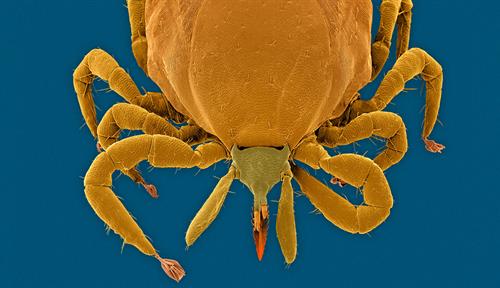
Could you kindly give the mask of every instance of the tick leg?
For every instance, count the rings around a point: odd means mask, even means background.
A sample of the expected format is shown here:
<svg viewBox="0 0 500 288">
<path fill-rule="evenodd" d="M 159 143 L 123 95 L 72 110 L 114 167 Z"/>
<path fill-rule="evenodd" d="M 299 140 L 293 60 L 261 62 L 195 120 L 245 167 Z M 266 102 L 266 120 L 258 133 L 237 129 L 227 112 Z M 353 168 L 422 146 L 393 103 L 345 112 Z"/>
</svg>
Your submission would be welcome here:
<svg viewBox="0 0 500 288">
<path fill-rule="evenodd" d="M 333 185 L 339 185 L 340 187 L 344 187 L 347 183 L 341 179 L 340 179 L 336 177 L 332 177 L 330 181 Z"/>
<path fill-rule="evenodd" d="M 343 127 L 329 126 L 331 127 L 322 127 L 318 130 L 317 142 L 322 145 L 329 147 L 335 147 L 343 145 L 347 145 L 357 141 L 376 136 L 386 139 L 386 149 L 381 152 L 373 161 L 384 171 L 401 160 L 407 151 L 408 145 L 407 141 L 406 128 L 403 121 L 399 115 L 389 112 L 377 111 L 369 113 L 363 114 L 355 118 Z M 296 153 L 299 160 L 305 154 L 310 152 L 305 150 L 306 144 L 303 148 L 299 149 Z"/>
<path fill-rule="evenodd" d="M 183 129 L 179 130 L 165 119 L 154 113 L 152 113 L 136 105 L 125 103 L 119 103 L 110 108 L 103 117 L 97 128 L 98 142 L 100 147 L 105 150 L 111 145 L 118 141 L 122 130 L 139 130 L 147 134 L 152 135 L 157 134 L 170 136 L 178 138 L 182 140 L 189 140 L 193 142 L 207 138 L 207 134 L 200 127 L 196 130 L 190 129 Z M 121 172 L 130 177 L 135 182 L 141 184 L 152 197 L 157 198 L 158 194 L 154 185 L 146 183 L 136 167 Z M 194 145 L 191 142 L 186 144 Z M 198 134 L 192 135 L 193 132 Z"/>
<path fill-rule="evenodd" d="M 98 126 L 97 131 L 98 140 L 102 148 L 106 149 L 111 145 L 118 141 L 122 130 L 138 130 L 150 135 L 157 134 L 165 135 L 180 138 L 180 134 L 176 127 L 163 118 L 140 107 L 135 105 L 124 103 L 120 103 L 114 105 L 106 112 Z"/>
<path fill-rule="evenodd" d="M 176 138 L 163 135 L 140 135 L 127 138 L 112 145 L 104 152 L 99 154 L 91 165 L 84 179 L 85 193 L 87 199 L 96 213 L 109 227 L 123 238 L 125 243 L 133 245 L 143 253 L 160 259 L 155 249 L 133 218 L 112 190 L 112 173 L 117 170 L 128 170 L 136 166 L 140 161 L 147 160 L 153 167 L 167 167 L 188 168 L 197 166 L 203 169 L 222 159 L 226 159 L 228 155 L 223 146 L 214 142 L 198 146 L 194 151 L 189 145 Z M 179 281 L 183 270 L 176 266 L 166 260 L 161 263 L 164 269 L 175 269 L 168 275 Z"/>
<path fill-rule="evenodd" d="M 178 138 L 190 145 L 199 144 L 211 139 L 209 135 L 204 130 L 198 126 L 193 124 L 185 125 L 178 129 L 164 118 L 158 115 L 136 105 L 125 103 L 118 103 L 108 110 L 103 117 L 97 128 L 98 141 L 101 147 L 105 149 L 118 140 L 122 130 L 138 130 L 150 135 L 157 134 L 170 136 Z"/>
<path fill-rule="evenodd" d="M 412 48 L 406 52 L 397 60 L 395 65 L 388 73 L 383 80 L 372 99 L 368 100 L 357 100 L 352 105 L 352 117 L 365 113 L 384 109 L 392 100 L 396 96 L 403 90 L 406 82 L 420 74 L 426 84 L 426 102 L 422 139 L 425 141 L 429 151 L 437 150 L 429 146 L 430 140 L 428 138 L 432 131 L 436 123 L 441 100 L 443 80 L 443 75 L 442 68 L 438 62 L 422 49 L 416 48 Z M 438 147 L 444 148 L 443 145 Z"/>
<path fill-rule="evenodd" d="M 389 216 L 393 201 L 390 189 L 382 170 L 371 160 L 365 157 L 354 154 L 344 154 L 325 158 L 320 161 L 321 168 L 332 175 L 342 179 L 354 187 L 361 188 L 364 196 L 364 203 L 358 206 L 353 204 L 330 189 L 328 187 L 301 168 L 296 166 L 292 170 L 295 178 L 300 186 L 302 191 L 316 208 L 332 223 L 342 229 L 351 233 L 358 233 L 363 234 L 369 232 L 378 226 Z"/>
<path fill-rule="evenodd" d="M 295 260 L 297 251 L 297 244 L 296 229 L 294 213 L 294 208 L 293 189 L 291 184 L 292 172 L 289 171 L 283 175 L 282 182 L 281 194 L 278 207 L 278 213 L 276 223 L 276 231 L 282 253 L 287 264 L 291 264 Z"/>
<path fill-rule="evenodd" d="M 148 92 L 143 96 L 127 72 L 117 64 L 114 58 L 104 51 L 100 49 L 94 49 L 87 54 L 74 72 L 73 77 L 74 88 L 77 95 L 79 104 L 86 123 L 94 137 L 97 138 L 97 122 L 96 111 L 92 92 L 93 82 L 96 76 L 108 82 L 111 89 L 130 103 L 140 106 L 150 111 L 166 117 L 180 123 L 186 121 L 186 117 L 176 111 L 167 100 L 163 94 L 159 93 Z"/>
<path fill-rule="evenodd" d="M 397 59 L 408 49 L 410 33 L 412 12 L 411 11 L 413 4 L 411 0 L 383 0 L 380 6 L 380 23 L 378 31 L 375 37 L 375 41 L 372 45 L 372 80 L 374 80 L 379 74 L 388 58 L 393 34 L 396 24 L 398 29 L 397 44 Z"/>
<path fill-rule="evenodd" d="M 148 48 L 146 36 L 145 13 L 145 0 L 127 0 L 127 4 L 131 29 L 132 47 L 133 53 L 139 66 L 143 69 L 146 74 L 148 74 L 147 67 L 147 50 Z"/>
</svg>

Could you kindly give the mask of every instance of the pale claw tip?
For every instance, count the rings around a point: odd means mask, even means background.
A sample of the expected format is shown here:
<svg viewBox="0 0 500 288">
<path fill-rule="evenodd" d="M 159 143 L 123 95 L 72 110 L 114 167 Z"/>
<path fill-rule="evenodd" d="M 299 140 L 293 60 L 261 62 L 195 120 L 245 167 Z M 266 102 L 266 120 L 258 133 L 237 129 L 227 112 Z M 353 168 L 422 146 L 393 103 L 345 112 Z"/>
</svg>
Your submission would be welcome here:
<svg viewBox="0 0 500 288">
<path fill-rule="evenodd" d="M 443 151 L 445 148 L 445 146 L 436 142 L 433 140 L 427 139 L 423 139 L 423 142 L 424 140 L 426 150 L 432 153 L 442 153 L 442 149 Z"/>
<path fill-rule="evenodd" d="M 158 192 L 156 187 L 152 184 L 141 183 L 142 185 L 149 194 L 154 198 L 158 198 L 159 197 Z"/>
<path fill-rule="evenodd" d="M 103 152 L 103 149 L 100 143 L 98 142 L 97 141 L 96 146 L 97 152 L 99 153 Z"/>
<path fill-rule="evenodd" d="M 331 184 L 335 185 L 339 185 L 340 187 L 344 187 L 347 183 L 344 181 L 336 177 L 332 177 L 330 181 Z"/>
<path fill-rule="evenodd" d="M 184 270 L 180 264 L 176 260 L 161 258 L 158 254 L 154 256 L 161 264 L 161 266 L 165 273 L 176 282 L 180 282 L 181 280 L 186 274 Z"/>
</svg>

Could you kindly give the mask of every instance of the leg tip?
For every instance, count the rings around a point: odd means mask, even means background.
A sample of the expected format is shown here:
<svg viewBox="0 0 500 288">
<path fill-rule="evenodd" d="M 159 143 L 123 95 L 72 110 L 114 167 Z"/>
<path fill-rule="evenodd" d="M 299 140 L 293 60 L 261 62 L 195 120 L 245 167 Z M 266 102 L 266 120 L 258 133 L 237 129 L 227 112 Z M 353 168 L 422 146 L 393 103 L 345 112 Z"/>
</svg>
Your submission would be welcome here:
<svg viewBox="0 0 500 288">
<path fill-rule="evenodd" d="M 336 177 L 332 177 L 330 181 L 331 184 L 336 185 L 340 185 L 338 186 L 343 187 L 348 183 Z"/>
<path fill-rule="evenodd" d="M 100 143 L 98 142 L 97 141 L 96 146 L 97 152 L 100 153 L 104 151 L 104 150 Z"/>
<path fill-rule="evenodd" d="M 161 266 L 165 273 L 176 282 L 180 282 L 181 280 L 186 274 L 184 270 L 180 264 L 175 260 L 170 259 L 162 258 L 157 254 L 154 256 L 161 264 Z"/>
<path fill-rule="evenodd" d="M 151 196 L 151 197 L 155 198 L 155 199 L 159 197 L 157 189 L 153 184 L 141 183 L 141 184 L 144 188 Z"/>
<path fill-rule="evenodd" d="M 423 141 L 424 141 L 426 150 L 432 153 L 442 153 L 442 149 L 443 151 L 445 148 L 445 146 L 434 141 L 426 138 L 424 138 Z"/>
</svg>

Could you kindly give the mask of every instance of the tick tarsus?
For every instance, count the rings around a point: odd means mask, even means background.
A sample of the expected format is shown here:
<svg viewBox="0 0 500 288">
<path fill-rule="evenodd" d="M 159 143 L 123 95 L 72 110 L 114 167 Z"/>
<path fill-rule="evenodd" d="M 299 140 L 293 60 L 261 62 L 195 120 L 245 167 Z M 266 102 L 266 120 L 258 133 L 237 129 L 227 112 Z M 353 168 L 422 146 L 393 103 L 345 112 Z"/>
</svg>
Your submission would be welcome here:
<svg viewBox="0 0 500 288">
<path fill-rule="evenodd" d="M 147 183 L 142 176 L 135 167 L 132 169 L 128 170 L 129 173 L 133 173 L 131 177 L 130 174 L 128 174 L 134 181 L 135 182 L 143 186 L 144 188 L 152 198 L 158 198 L 159 196 L 157 189 L 155 185 Z"/>
<path fill-rule="evenodd" d="M 158 198 L 159 197 L 157 189 L 153 184 L 149 184 L 143 181 L 141 182 L 139 182 L 150 195 L 154 198 Z"/>
<path fill-rule="evenodd" d="M 445 148 L 445 146 L 434 141 L 426 138 L 424 138 L 423 141 L 424 141 L 426 150 L 433 153 L 442 153 L 442 149 L 443 151 Z"/>
<path fill-rule="evenodd" d="M 338 186 L 343 187 L 348 183 L 336 177 L 332 177 L 330 181 L 331 184 L 336 185 L 340 185 Z"/>
<path fill-rule="evenodd" d="M 177 282 L 181 282 L 179 281 L 186 275 L 185 271 L 179 263 L 178 261 L 170 259 L 162 258 L 157 254 L 153 255 L 161 264 L 161 266 L 165 273 L 171 278 Z"/>
<path fill-rule="evenodd" d="M 100 143 L 98 142 L 96 142 L 96 148 L 98 153 L 100 153 L 104 151 L 104 150 Z"/>
</svg>

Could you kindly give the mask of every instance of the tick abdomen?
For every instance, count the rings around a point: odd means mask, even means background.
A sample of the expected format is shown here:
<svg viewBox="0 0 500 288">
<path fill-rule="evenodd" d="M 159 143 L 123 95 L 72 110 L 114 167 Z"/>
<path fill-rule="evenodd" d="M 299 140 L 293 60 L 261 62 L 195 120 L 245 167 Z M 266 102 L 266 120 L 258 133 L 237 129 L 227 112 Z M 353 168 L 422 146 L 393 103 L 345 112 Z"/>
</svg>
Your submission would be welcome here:
<svg viewBox="0 0 500 288">
<path fill-rule="evenodd" d="M 336 1 L 314 0 L 288 1 L 220 0 L 190 1 L 166 1 L 150 0 L 146 8 L 146 21 L 148 44 L 148 69 L 150 76 L 161 88 L 176 109 L 191 118 L 206 131 L 215 135 L 229 148 L 234 144 L 247 147 L 288 145 L 293 149 L 304 136 L 312 132 L 327 120 L 339 116 L 353 99 L 357 91 L 368 82 L 371 74 L 370 40 L 372 1 Z"/>
</svg>

